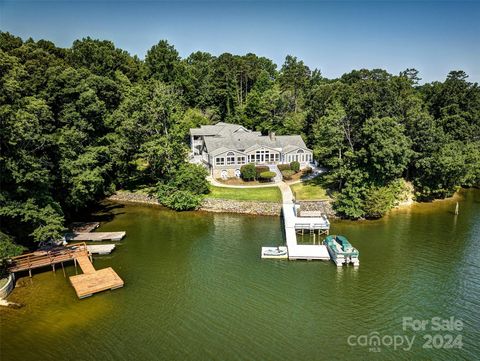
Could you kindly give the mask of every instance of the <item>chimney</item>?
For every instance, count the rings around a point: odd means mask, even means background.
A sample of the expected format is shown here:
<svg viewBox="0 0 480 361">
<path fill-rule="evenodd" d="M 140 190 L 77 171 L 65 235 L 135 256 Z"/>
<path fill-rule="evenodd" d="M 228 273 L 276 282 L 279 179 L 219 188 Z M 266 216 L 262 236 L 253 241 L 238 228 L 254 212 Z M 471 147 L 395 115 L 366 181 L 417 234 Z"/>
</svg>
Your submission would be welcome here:
<svg viewBox="0 0 480 361">
<path fill-rule="evenodd" d="M 275 132 L 271 131 L 270 130 L 269 135 L 270 140 L 275 141 L 276 139 Z"/>
</svg>

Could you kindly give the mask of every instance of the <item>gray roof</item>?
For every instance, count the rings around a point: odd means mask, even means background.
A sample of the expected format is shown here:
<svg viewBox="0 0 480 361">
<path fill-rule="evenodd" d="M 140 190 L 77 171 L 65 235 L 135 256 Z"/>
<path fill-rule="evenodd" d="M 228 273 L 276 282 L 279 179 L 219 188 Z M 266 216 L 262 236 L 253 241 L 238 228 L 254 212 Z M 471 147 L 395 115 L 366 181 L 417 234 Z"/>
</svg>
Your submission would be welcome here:
<svg viewBox="0 0 480 361">
<path fill-rule="evenodd" d="M 222 153 L 229 150 L 235 150 L 243 152 L 247 149 L 256 147 L 256 146 L 273 148 L 284 151 L 288 151 L 299 148 L 308 149 L 300 135 L 292 135 L 276 136 L 271 138 L 268 136 L 263 136 L 258 132 L 252 132 L 250 133 L 243 132 L 239 133 L 230 133 L 220 136 L 207 136 L 204 139 L 208 154 L 214 155 Z"/>
<path fill-rule="evenodd" d="M 240 125 L 221 122 L 214 125 L 203 125 L 199 128 L 194 128 L 190 129 L 190 134 L 200 136 L 225 136 L 234 133 L 249 133 L 256 134 L 260 135 L 260 132 L 253 132 Z"/>
</svg>

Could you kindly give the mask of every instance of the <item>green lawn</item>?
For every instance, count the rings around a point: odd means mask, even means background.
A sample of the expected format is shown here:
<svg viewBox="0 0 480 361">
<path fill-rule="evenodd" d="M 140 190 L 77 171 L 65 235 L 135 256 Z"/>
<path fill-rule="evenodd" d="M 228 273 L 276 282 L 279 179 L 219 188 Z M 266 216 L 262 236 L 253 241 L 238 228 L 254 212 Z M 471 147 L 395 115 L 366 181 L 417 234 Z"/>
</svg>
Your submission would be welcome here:
<svg viewBox="0 0 480 361">
<path fill-rule="evenodd" d="M 312 181 L 308 181 L 292 185 L 291 186 L 292 191 L 294 195 L 297 200 L 324 200 L 329 199 L 325 189 L 321 186 L 314 180 L 310 180 Z"/>
<path fill-rule="evenodd" d="M 211 193 L 205 196 L 209 198 L 224 199 L 234 200 L 249 201 L 262 201 L 277 202 L 281 202 L 281 193 L 278 187 L 274 186 L 270 187 L 254 188 L 226 188 L 222 187 L 210 186 Z"/>
</svg>

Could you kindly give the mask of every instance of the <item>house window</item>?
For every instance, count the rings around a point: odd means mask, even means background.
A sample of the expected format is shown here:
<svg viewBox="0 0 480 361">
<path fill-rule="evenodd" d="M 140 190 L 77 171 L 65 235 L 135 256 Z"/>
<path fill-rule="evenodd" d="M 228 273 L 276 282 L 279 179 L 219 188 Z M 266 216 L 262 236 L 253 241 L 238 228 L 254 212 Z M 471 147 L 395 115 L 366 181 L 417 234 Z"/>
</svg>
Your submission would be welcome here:
<svg viewBox="0 0 480 361">
<path fill-rule="evenodd" d="M 274 159 L 277 163 L 280 159 L 280 156 L 277 152 L 274 156 L 276 157 Z"/>
<path fill-rule="evenodd" d="M 215 164 L 218 165 L 224 165 L 225 163 L 225 158 L 221 157 L 217 157 L 215 161 Z"/>
<path fill-rule="evenodd" d="M 244 156 L 241 156 L 237 157 L 237 164 L 245 164 L 245 158 Z"/>
<path fill-rule="evenodd" d="M 232 152 L 228 152 L 227 155 L 226 159 L 227 163 L 227 165 L 231 165 L 235 164 L 235 154 Z"/>
</svg>

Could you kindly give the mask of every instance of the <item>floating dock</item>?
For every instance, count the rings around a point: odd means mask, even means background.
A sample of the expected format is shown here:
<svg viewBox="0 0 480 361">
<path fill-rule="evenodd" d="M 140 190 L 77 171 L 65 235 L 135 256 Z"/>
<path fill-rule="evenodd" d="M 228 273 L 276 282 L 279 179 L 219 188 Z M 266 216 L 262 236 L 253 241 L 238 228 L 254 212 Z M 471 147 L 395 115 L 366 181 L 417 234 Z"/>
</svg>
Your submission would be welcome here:
<svg viewBox="0 0 480 361">
<path fill-rule="evenodd" d="M 65 236 L 67 241 L 97 241 L 111 240 L 112 241 L 119 241 L 125 237 L 126 233 L 124 230 L 120 232 L 90 232 L 74 233 L 70 233 Z"/>
<path fill-rule="evenodd" d="M 112 290 L 123 287 L 124 283 L 123 281 L 112 268 L 108 267 L 97 271 L 90 262 L 89 257 L 79 257 L 77 260 L 84 273 L 83 274 L 69 277 L 71 283 L 74 288 L 77 295 L 80 299 L 91 296 L 96 293 L 107 290 Z"/>
<path fill-rule="evenodd" d="M 98 245 L 87 245 L 87 250 L 92 254 L 96 254 L 103 255 L 110 254 L 115 248 L 116 247 L 115 244 L 102 244 Z"/>
</svg>

